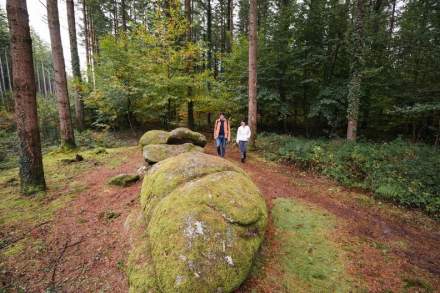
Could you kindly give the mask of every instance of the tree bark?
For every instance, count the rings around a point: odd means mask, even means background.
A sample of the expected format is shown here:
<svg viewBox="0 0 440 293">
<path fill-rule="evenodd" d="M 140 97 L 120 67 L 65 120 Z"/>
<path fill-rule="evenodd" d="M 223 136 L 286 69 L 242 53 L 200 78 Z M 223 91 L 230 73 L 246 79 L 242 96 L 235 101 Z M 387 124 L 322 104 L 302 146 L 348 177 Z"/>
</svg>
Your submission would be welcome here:
<svg viewBox="0 0 440 293">
<path fill-rule="evenodd" d="M 86 56 L 87 74 L 88 82 L 90 82 L 90 54 L 89 35 L 89 30 L 88 17 L 87 13 L 86 0 L 82 0 L 82 10 L 83 14 L 84 30 L 84 40 L 86 51 Z"/>
<path fill-rule="evenodd" d="M 191 0 L 185 0 L 185 16 L 187 23 L 187 31 L 186 38 L 188 42 L 192 41 L 192 27 L 191 4 Z"/>
<path fill-rule="evenodd" d="M 207 54 L 208 62 L 208 68 L 211 70 L 213 68 L 213 64 L 212 49 L 213 48 L 212 43 L 212 13 L 211 0 L 207 0 L 207 42 L 208 50 Z"/>
<path fill-rule="evenodd" d="M 15 102 L 15 111 L 17 130 L 20 146 L 19 172 L 21 188 L 21 192 L 25 194 L 31 194 L 46 189 L 42 159 L 40 135 L 38 123 L 36 95 L 35 76 L 32 51 L 32 40 L 31 40 L 26 0 L 7 0 L 7 13 L 10 31 L 11 53 L 13 84 L 13 95 Z"/>
<path fill-rule="evenodd" d="M 347 141 L 356 141 L 357 137 L 359 109 L 362 79 L 361 74 L 363 63 L 363 53 L 364 47 L 363 34 L 364 26 L 363 22 L 364 16 L 364 0 L 356 0 L 355 16 L 353 38 L 353 52 L 354 57 L 351 66 L 351 78 L 348 87 L 348 94 L 347 98 L 348 102 L 347 115 L 348 122 L 347 129 Z"/>
<path fill-rule="evenodd" d="M 84 129 L 84 105 L 80 86 L 81 80 L 80 60 L 79 60 L 77 40 L 74 1 L 72 0 L 66 0 L 67 15 L 69 34 L 70 44 L 71 60 L 72 70 L 74 79 L 74 85 L 76 93 L 75 106 L 77 127 L 80 131 Z"/>
<path fill-rule="evenodd" d="M 227 16 L 226 35 L 226 52 L 230 52 L 232 48 L 233 32 L 233 0 L 227 0 Z"/>
<path fill-rule="evenodd" d="M 248 122 L 251 132 L 250 145 L 255 146 L 256 135 L 257 127 L 257 83 L 257 0 L 250 0 L 249 13 L 249 66 L 248 95 L 249 93 L 248 102 Z"/>
<path fill-rule="evenodd" d="M 57 98 L 60 126 L 61 147 L 66 148 L 71 148 L 75 147 L 74 131 L 73 130 L 70 112 L 70 106 L 68 93 L 64 59 L 60 33 L 60 29 L 57 0 L 47 0 L 47 11 L 52 53 L 55 79 L 55 91 Z"/>
<path fill-rule="evenodd" d="M 187 124 L 188 128 L 193 129 L 194 129 L 194 103 L 192 99 L 192 93 L 193 95 L 192 87 L 188 85 L 188 92 L 187 90 L 188 95 L 187 112 L 188 117 L 186 118 L 188 119 Z M 192 17 L 191 0 L 185 0 L 185 16 L 187 23 L 187 31 L 186 36 L 187 42 L 192 42 Z M 188 60 L 187 61 L 187 73 L 191 75 L 192 69 L 192 60 L 190 59 Z"/>
<path fill-rule="evenodd" d="M 127 18 L 126 5 L 125 0 L 121 0 L 121 13 L 122 29 L 125 34 L 127 31 Z"/>
<path fill-rule="evenodd" d="M 390 21 L 389 34 L 389 42 L 391 42 L 393 33 L 394 31 L 395 19 L 396 1 L 397 0 L 393 0 L 392 5 L 392 9 Z"/>
</svg>

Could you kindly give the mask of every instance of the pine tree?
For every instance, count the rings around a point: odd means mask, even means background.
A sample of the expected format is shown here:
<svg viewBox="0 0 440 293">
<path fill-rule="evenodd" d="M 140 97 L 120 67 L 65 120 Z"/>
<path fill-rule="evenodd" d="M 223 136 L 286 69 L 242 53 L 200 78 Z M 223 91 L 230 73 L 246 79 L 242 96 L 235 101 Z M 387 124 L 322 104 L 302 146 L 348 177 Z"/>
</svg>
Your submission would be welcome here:
<svg viewBox="0 0 440 293">
<path fill-rule="evenodd" d="M 251 134 L 250 145 L 255 146 L 256 133 L 257 129 L 257 65 L 257 0 L 250 0 L 249 15 L 249 64 L 248 95 L 248 123 L 251 130 Z"/>
<path fill-rule="evenodd" d="M 53 58 L 55 81 L 55 91 L 57 98 L 60 126 L 61 148 L 73 148 L 76 146 L 74 137 L 74 133 L 71 119 L 69 98 L 68 93 L 64 59 L 63 54 L 63 50 L 61 41 L 59 17 L 58 12 L 58 5 L 57 0 L 47 0 L 47 13 L 51 43 L 52 54 Z"/>
<path fill-rule="evenodd" d="M 75 105 L 77 126 L 79 130 L 84 130 L 84 104 L 82 99 L 82 95 L 80 87 L 81 79 L 80 60 L 79 60 L 77 40 L 74 1 L 72 0 L 66 0 L 67 15 L 69 34 L 70 43 L 71 59 L 72 68 L 76 93 Z"/>
<path fill-rule="evenodd" d="M 12 68 L 13 78 L 13 94 L 15 102 L 15 111 L 18 137 L 20 142 L 20 150 L 19 171 L 21 187 L 21 192 L 25 194 L 31 194 L 46 189 L 42 159 L 40 136 L 38 122 L 36 96 L 36 91 L 34 67 L 32 51 L 32 42 L 30 32 L 26 0 L 7 0 L 7 12 L 10 31 Z"/>
<path fill-rule="evenodd" d="M 364 24 L 364 0 L 356 0 L 356 4 L 353 37 L 353 60 L 351 66 L 351 76 L 348 88 L 348 94 L 347 98 L 348 102 L 347 115 L 348 122 L 347 129 L 347 140 L 352 141 L 356 141 L 357 137 L 357 133 L 359 113 L 359 109 L 361 90 L 361 84 L 362 80 L 361 75 L 362 66 L 364 62 L 363 58 L 364 42 L 363 38 Z"/>
</svg>

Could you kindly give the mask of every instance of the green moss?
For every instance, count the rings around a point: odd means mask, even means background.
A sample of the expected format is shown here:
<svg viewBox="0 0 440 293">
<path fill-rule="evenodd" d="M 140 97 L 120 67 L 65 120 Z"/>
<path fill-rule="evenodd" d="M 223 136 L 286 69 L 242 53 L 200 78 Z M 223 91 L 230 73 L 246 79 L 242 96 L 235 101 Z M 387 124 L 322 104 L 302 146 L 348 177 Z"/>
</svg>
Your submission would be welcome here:
<svg viewBox="0 0 440 293">
<path fill-rule="evenodd" d="M 226 171 L 233 171 L 244 174 L 244 172 L 233 164 L 227 161 L 217 157 L 207 155 L 203 153 L 185 153 L 178 156 L 159 162 L 149 170 L 147 176 L 145 176 L 142 186 L 140 198 L 142 208 L 148 210 L 155 206 L 157 202 L 174 190 L 178 186 L 187 182 L 212 173 Z"/>
<path fill-rule="evenodd" d="M 144 180 L 141 196 L 144 217 L 147 221 L 147 232 L 140 244 L 136 245 L 130 256 L 128 271 L 130 285 L 132 292 L 143 292 L 153 288 L 153 291 L 168 292 L 230 292 L 239 286 L 248 275 L 256 253 L 262 241 L 267 221 L 267 212 L 265 203 L 258 190 L 246 174 L 231 163 L 216 157 L 200 153 L 185 153 L 158 163 L 151 169 Z M 146 259 L 136 263 L 137 257 Z M 146 285 L 140 280 L 148 280 Z M 144 250 L 149 249 L 150 254 Z"/>
<path fill-rule="evenodd" d="M 342 248 L 332 240 L 331 234 L 337 223 L 335 218 L 322 210 L 302 204 L 295 200 L 279 198 L 275 200 L 272 212 L 273 221 L 276 229 L 276 242 L 281 244 L 280 249 L 276 254 L 280 274 L 275 276 L 258 275 L 262 272 L 257 272 L 256 278 L 267 279 L 281 285 L 288 292 L 353 292 L 352 285 L 353 281 L 347 272 L 344 263 L 344 253 Z"/>
<path fill-rule="evenodd" d="M 56 211 L 65 206 L 80 192 L 86 188 L 83 181 L 76 179 L 81 173 L 86 172 L 94 168 L 96 163 L 120 164 L 123 157 L 120 153 L 127 153 L 134 148 L 108 149 L 109 154 L 104 154 L 96 155 L 94 149 L 81 152 L 79 153 L 88 160 L 72 164 L 64 165 L 60 161 L 71 156 L 79 151 L 71 152 L 66 152 L 57 150 L 43 156 L 43 162 L 48 189 L 47 193 L 38 193 L 34 196 L 30 197 L 21 196 L 18 175 L 18 168 L 5 170 L 0 171 L 0 229 L 10 229 L 10 227 L 17 227 L 16 231 L 22 230 L 27 231 L 28 227 L 33 227 L 52 218 Z"/>
<path fill-rule="evenodd" d="M 124 187 L 128 186 L 136 182 L 140 179 L 140 176 L 136 174 L 119 174 L 119 175 L 112 177 L 108 182 L 108 184 L 113 185 Z"/>
<path fill-rule="evenodd" d="M 429 293 L 434 292 L 434 291 L 431 285 L 425 281 L 421 279 L 411 277 L 403 280 L 405 284 L 403 292 L 420 292 Z"/>
<path fill-rule="evenodd" d="M 157 289 L 154 267 L 152 264 L 152 260 L 150 252 L 150 245 L 147 239 L 146 229 L 146 223 L 141 212 L 139 211 L 132 211 L 127 218 L 125 225 L 128 231 L 130 241 L 132 245 L 132 249 L 127 260 L 125 269 L 128 277 L 129 285 L 129 292 L 134 293 L 152 293 L 157 292 L 156 287 Z"/>
<path fill-rule="evenodd" d="M 180 154 L 186 152 L 194 151 L 195 152 L 203 152 L 203 148 L 194 145 L 190 143 L 184 143 L 186 144 L 177 145 L 155 144 L 146 145 L 143 149 L 143 156 L 146 162 L 151 163 L 155 163 Z"/>
<path fill-rule="evenodd" d="M 192 143 L 201 147 L 203 147 L 207 144 L 207 140 L 205 136 L 201 133 L 195 132 L 187 128 L 182 127 L 178 128 L 177 128 L 170 132 L 167 142 L 169 144 L 175 144 Z"/>
<path fill-rule="evenodd" d="M 170 134 L 169 132 L 160 130 L 150 130 L 143 134 L 139 141 L 139 145 L 142 147 L 152 144 L 166 144 Z"/>
<path fill-rule="evenodd" d="M 17 255 L 23 252 L 26 247 L 26 239 L 23 239 L 9 246 L 3 251 L 3 255 L 7 257 L 9 257 Z"/>
</svg>

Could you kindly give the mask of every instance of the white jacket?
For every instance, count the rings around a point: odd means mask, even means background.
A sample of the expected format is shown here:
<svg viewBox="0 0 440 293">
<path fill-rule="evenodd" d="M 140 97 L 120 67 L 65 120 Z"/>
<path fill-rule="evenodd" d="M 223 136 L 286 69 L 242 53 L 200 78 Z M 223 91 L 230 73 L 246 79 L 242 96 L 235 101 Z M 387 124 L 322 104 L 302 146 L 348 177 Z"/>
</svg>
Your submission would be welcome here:
<svg viewBox="0 0 440 293">
<path fill-rule="evenodd" d="M 245 125 L 246 126 L 240 126 L 237 130 L 236 142 L 238 143 L 240 141 L 248 141 L 251 135 L 251 131 L 249 126 Z"/>
</svg>

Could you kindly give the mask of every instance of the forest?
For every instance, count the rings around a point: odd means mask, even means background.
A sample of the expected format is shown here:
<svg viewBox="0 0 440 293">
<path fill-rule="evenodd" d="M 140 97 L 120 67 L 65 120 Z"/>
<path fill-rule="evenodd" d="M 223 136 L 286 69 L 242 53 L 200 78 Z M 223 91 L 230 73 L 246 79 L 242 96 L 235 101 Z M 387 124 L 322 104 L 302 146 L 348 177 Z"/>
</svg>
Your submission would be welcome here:
<svg viewBox="0 0 440 293">
<path fill-rule="evenodd" d="M 434 0 L 34 0 L 6 0 L 0 2 L 0 292 L 262 292 L 437 292 L 440 288 L 440 106 L 440 1 Z M 49 37 L 29 20 L 36 15 L 48 29 Z M 250 134 L 243 141 L 239 130 L 247 128 Z M 44 10 L 44 15 L 37 15 L 34 6 Z"/>
</svg>

